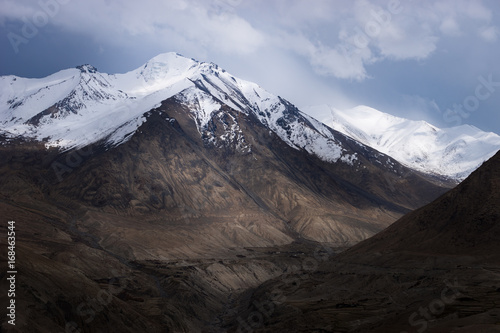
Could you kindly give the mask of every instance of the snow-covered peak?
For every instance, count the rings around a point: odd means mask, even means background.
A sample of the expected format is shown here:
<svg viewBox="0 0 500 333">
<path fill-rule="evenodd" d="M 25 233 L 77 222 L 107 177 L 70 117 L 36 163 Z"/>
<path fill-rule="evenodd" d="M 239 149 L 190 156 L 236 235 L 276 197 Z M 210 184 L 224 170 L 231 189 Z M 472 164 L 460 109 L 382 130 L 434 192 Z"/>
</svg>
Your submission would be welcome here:
<svg viewBox="0 0 500 333">
<path fill-rule="evenodd" d="M 426 129 L 438 129 L 425 121 L 413 121 L 388 114 L 367 106 L 362 105 L 348 110 L 341 110 L 335 109 L 332 114 L 338 117 L 342 117 L 345 121 L 351 122 L 356 122 L 358 127 L 369 133 L 377 133 L 381 134 L 385 129 L 404 124 L 405 125 L 411 123 Z"/>
<path fill-rule="evenodd" d="M 97 68 L 94 67 L 94 66 L 87 64 L 79 66 L 75 67 L 80 70 L 83 73 L 88 73 L 90 74 L 97 73 Z"/>
<path fill-rule="evenodd" d="M 339 110 L 326 105 L 303 108 L 305 112 L 318 119 L 332 128 L 351 137 L 364 144 L 372 147 L 394 158 L 403 164 L 420 171 L 444 176 L 458 180 L 464 179 L 483 162 L 495 154 L 500 148 L 500 136 L 482 131 L 473 126 L 465 125 L 449 128 L 441 129 L 424 121 L 414 121 L 394 116 L 366 106 L 360 106 L 346 110 Z"/>
<path fill-rule="evenodd" d="M 235 77 L 214 64 L 196 61 L 174 53 L 165 53 L 154 57 L 141 67 L 126 73 L 110 75 L 98 72 L 92 65 L 83 65 L 75 69 L 64 71 L 42 79 L 31 79 L 2 77 L 0 81 L 0 91 L 9 91 L 0 101 L 0 132 L 8 136 L 23 136 L 47 141 L 47 145 L 68 149 L 103 140 L 114 146 L 126 141 L 145 120 L 145 113 L 158 106 L 163 101 L 175 96 L 188 107 L 202 138 L 210 138 L 211 142 L 230 138 L 242 141 L 237 143 L 238 149 L 243 152 L 251 151 L 236 123 L 226 128 L 227 132 L 220 138 L 212 138 L 207 127 L 212 117 L 219 117 L 223 105 L 248 115 L 252 114 L 263 124 L 294 149 L 303 150 L 329 162 L 341 161 L 352 164 L 357 158 L 341 145 L 332 132 L 322 124 L 313 122 L 288 102 L 266 91 L 256 84 Z"/>
<path fill-rule="evenodd" d="M 41 79 L 30 79 L 13 76 L 0 77 L 0 133 L 9 136 L 23 136 L 46 141 L 48 145 L 69 149 L 102 140 L 114 145 L 126 141 L 145 120 L 144 114 L 157 106 L 166 99 L 176 96 L 187 105 L 202 137 L 217 141 L 208 131 L 208 124 L 213 117 L 220 117 L 223 104 L 242 113 L 251 114 L 294 149 L 304 150 L 329 162 L 343 161 L 351 164 L 357 158 L 340 144 L 331 130 L 322 123 L 386 154 L 415 169 L 461 180 L 500 148 L 500 137 L 492 133 L 485 133 L 471 126 L 464 126 L 448 129 L 440 129 L 423 121 L 413 121 L 393 116 L 365 106 L 358 107 L 348 110 L 337 110 L 327 106 L 313 107 L 305 110 L 320 122 L 304 115 L 291 104 L 254 83 L 237 78 L 212 63 L 199 62 L 175 53 L 164 53 L 153 58 L 143 65 L 127 73 L 111 75 L 99 72 L 92 65 L 83 65 L 73 69 L 64 70 Z M 235 124 L 228 126 L 224 138 L 238 138 L 241 151 L 251 151 Z"/>
<path fill-rule="evenodd" d="M 155 81 L 160 81 L 169 80 L 176 77 L 189 75 L 189 70 L 199 66 L 200 63 L 192 59 L 189 59 L 176 53 L 165 53 L 154 57 L 136 71 L 139 75 L 143 77 L 146 82 Z"/>
<path fill-rule="evenodd" d="M 166 52 L 157 55 L 149 60 L 146 64 L 159 63 L 167 64 L 168 65 L 175 66 L 175 62 L 176 63 L 195 62 L 198 63 L 198 61 L 186 57 L 176 52 Z"/>
</svg>

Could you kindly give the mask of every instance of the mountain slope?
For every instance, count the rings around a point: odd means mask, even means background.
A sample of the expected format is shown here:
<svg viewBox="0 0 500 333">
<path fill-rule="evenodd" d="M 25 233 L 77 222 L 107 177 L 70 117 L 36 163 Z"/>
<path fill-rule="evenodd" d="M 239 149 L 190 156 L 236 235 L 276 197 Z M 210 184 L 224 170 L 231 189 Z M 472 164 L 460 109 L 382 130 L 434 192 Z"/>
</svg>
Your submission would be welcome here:
<svg viewBox="0 0 500 333">
<path fill-rule="evenodd" d="M 455 188 L 429 204 L 408 214 L 380 233 L 358 244 L 337 256 L 324 259 L 318 256 L 305 257 L 309 267 L 275 278 L 254 289 L 252 296 L 240 300 L 243 305 L 239 312 L 240 319 L 232 318 L 227 320 L 229 331 L 241 330 L 253 323 L 256 332 L 272 331 L 307 332 L 327 331 L 352 332 L 494 332 L 498 331 L 499 301 L 498 280 L 500 276 L 500 247 L 498 241 L 500 234 L 500 151 Z M 255 311 L 263 315 L 262 319 L 254 324 Z"/>
<path fill-rule="evenodd" d="M 227 180 L 226 185 L 244 193 L 244 197 L 226 207 L 234 206 L 236 213 L 249 198 L 274 219 L 287 222 L 296 235 L 328 242 L 356 242 L 380 230 L 402 214 L 423 204 L 443 191 L 449 185 L 409 170 L 390 158 L 347 137 L 299 111 L 295 106 L 278 96 L 274 96 L 257 85 L 234 77 L 216 65 L 198 62 L 173 53 L 167 53 L 156 57 L 137 69 L 124 74 L 109 75 L 100 73 L 90 65 L 80 66 L 76 69 L 62 71 L 43 79 L 27 79 L 3 76 L 0 86 L 5 93 L 0 102 L 2 133 L 9 149 L 17 149 L 16 142 L 23 140 L 43 143 L 49 150 L 48 156 L 65 150 L 67 155 L 57 156 L 48 169 L 39 171 L 43 177 L 70 184 L 62 193 L 87 204 L 123 209 L 154 211 L 159 209 L 154 201 L 168 193 L 179 191 L 177 199 L 170 205 L 159 205 L 170 213 L 181 206 L 193 207 L 192 199 L 201 193 L 215 194 L 201 187 L 213 188 L 214 177 L 204 185 L 199 183 L 191 191 L 184 183 L 184 174 L 191 174 L 196 179 L 192 165 L 204 165 Z M 196 154 L 188 158 L 188 151 L 178 151 L 179 169 L 177 174 L 154 175 L 163 180 L 157 186 L 161 191 L 136 186 L 134 182 L 117 176 L 124 173 L 151 183 L 151 170 L 142 164 L 131 170 L 134 160 L 121 160 L 115 156 L 131 155 L 132 146 L 144 146 L 136 158 L 160 169 L 173 158 L 168 149 L 176 150 L 180 146 L 196 147 Z M 67 163 L 62 162 L 72 154 L 71 150 L 90 146 L 100 153 L 91 155 L 100 162 L 66 176 Z M 100 198 L 86 201 L 89 184 L 81 184 L 80 179 L 86 179 L 93 184 L 91 194 Z M 216 208 L 227 199 L 219 196 L 208 200 Z M 151 146 L 144 143 L 156 141 L 164 147 Z M 126 188 L 117 192 L 106 189 L 119 186 Z M 209 215 L 209 209 L 200 208 L 201 214 Z M 280 242 L 287 237 L 276 234 L 276 240 Z M 102 165 L 107 165 L 112 172 L 104 171 Z M 102 179 L 97 180 L 95 175 L 102 172 Z M 225 194 L 234 199 L 240 195 Z M 135 143 L 126 145 L 134 137 Z"/>
<path fill-rule="evenodd" d="M 413 121 L 393 116 L 365 106 L 361 106 L 348 110 L 342 111 L 325 105 L 305 108 L 304 111 L 336 130 L 349 136 L 392 157 L 407 166 L 420 171 L 445 176 L 460 181 L 464 179 L 483 162 L 495 154 L 500 148 L 500 136 L 493 133 L 487 133 L 469 125 L 441 129 L 422 121 Z"/>
<path fill-rule="evenodd" d="M 2 176 L 5 197 L 17 204 L 37 205 L 78 207 L 84 212 L 116 215 L 117 224 L 125 216 L 149 220 L 162 220 L 168 226 L 167 238 L 179 233 L 179 224 L 192 231 L 203 230 L 209 221 L 220 221 L 211 225 L 202 234 L 212 234 L 217 240 L 205 237 L 198 239 L 194 250 L 183 247 L 180 235 L 165 251 L 174 256 L 203 255 L 229 247 L 260 246 L 286 243 L 301 237 L 324 242 L 347 243 L 357 242 L 381 230 L 399 216 L 442 192 L 444 188 L 433 185 L 422 176 L 367 148 L 360 149 L 359 145 L 342 136 L 337 137 L 345 151 L 358 156 L 356 164 L 326 162 L 311 154 L 291 147 L 265 126 L 253 114 L 247 115 L 225 107 L 208 121 L 206 135 L 200 135 L 197 121 L 191 116 L 192 105 L 185 103 L 185 96 L 181 94 L 165 101 L 158 107 L 144 114 L 145 121 L 125 142 L 111 148 L 105 140 L 81 149 L 60 153 L 56 148 L 44 149 L 42 143 L 13 141 L 3 146 L 2 153 L 5 162 Z M 136 243 L 142 234 L 146 235 L 156 228 L 155 224 L 131 235 L 130 243 Z M 96 230 L 98 239 L 108 237 L 108 227 L 103 225 Z M 24 187 L 35 188 L 44 201 L 40 203 L 39 194 L 29 194 L 26 198 Z M 85 214 L 78 214 L 75 218 L 86 220 Z M 391 166 L 389 173 L 385 168 L 386 164 Z M 128 243 L 121 234 L 122 243 Z"/>
<path fill-rule="evenodd" d="M 500 151 L 475 171 L 458 186 L 431 203 L 406 215 L 384 231 L 349 251 L 355 252 L 366 252 L 409 251 L 448 254 L 479 255 L 487 256 L 500 254 L 498 240 L 500 236 L 500 208 L 498 204 L 500 200 Z"/>
</svg>

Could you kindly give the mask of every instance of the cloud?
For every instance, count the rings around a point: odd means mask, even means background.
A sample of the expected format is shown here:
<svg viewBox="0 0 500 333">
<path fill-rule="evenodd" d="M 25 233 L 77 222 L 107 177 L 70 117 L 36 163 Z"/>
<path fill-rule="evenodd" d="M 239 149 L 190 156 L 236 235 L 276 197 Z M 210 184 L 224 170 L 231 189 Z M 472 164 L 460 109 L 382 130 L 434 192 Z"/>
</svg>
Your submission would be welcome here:
<svg viewBox="0 0 500 333">
<path fill-rule="evenodd" d="M 403 94 L 399 96 L 398 107 L 395 109 L 390 109 L 391 113 L 408 119 L 417 120 L 424 120 L 435 126 L 441 127 L 446 125 L 443 121 L 442 112 L 435 100 L 431 98 L 427 98 L 414 94 Z"/>
<path fill-rule="evenodd" d="M 336 32 L 337 38 L 320 36 L 319 41 L 314 41 L 314 37 L 303 34 L 308 29 L 300 29 L 302 35 L 287 39 L 297 53 L 307 57 L 313 68 L 319 73 L 325 75 L 330 75 L 343 79 L 352 79 L 360 81 L 368 77 L 366 66 L 387 58 L 392 60 L 421 59 L 426 58 L 435 51 L 438 38 L 428 24 L 422 24 L 420 17 L 413 17 L 408 13 L 414 13 L 412 8 L 399 4 L 380 6 L 365 0 L 359 0 L 353 3 L 342 2 L 344 7 L 341 15 L 337 15 L 338 22 L 327 22 L 331 35 Z M 315 17 L 307 13 L 307 8 L 303 8 L 303 17 Z M 317 22 L 302 22 L 303 25 L 312 24 L 317 25 Z M 321 42 L 329 39 L 329 43 Z"/>
<path fill-rule="evenodd" d="M 64 31 L 89 36 L 99 45 L 127 47 L 131 49 L 137 48 L 137 44 L 148 45 L 150 49 L 172 50 L 203 58 L 214 58 L 214 54 L 235 55 L 257 54 L 266 48 L 271 48 L 290 51 L 306 60 L 316 73 L 341 79 L 361 81 L 370 77 L 369 66 L 380 61 L 422 60 L 431 57 L 439 47 L 439 42 L 444 38 L 469 38 L 464 33 L 472 23 L 482 41 L 493 42 L 497 40 L 500 31 L 492 24 L 492 11 L 484 6 L 481 1 L 452 0 L 420 1 L 315 0 L 314 4 L 301 0 L 164 0 L 121 1 L 115 0 L 89 0 L 81 2 L 72 0 L 60 6 L 60 13 L 50 18 L 50 23 Z M 6 20 L 21 20 L 42 10 L 40 3 L 57 2 L 63 0 L 1 0 L 0 24 Z"/>
<path fill-rule="evenodd" d="M 164 1 L 144 0 L 139 2 L 110 0 L 108 1 L 88 0 L 84 2 L 70 1 L 64 5 L 60 5 L 60 12 L 50 18 L 50 24 L 62 27 L 66 30 L 90 36 L 101 43 L 118 44 L 129 44 L 137 38 L 143 38 L 159 45 L 180 46 L 189 44 L 196 45 L 200 52 L 204 49 L 216 50 L 223 53 L 240 54 L 254 52 L 265 44 L 265 35 L 236 13 L 232 4 L 239 4 L 238 0 L 222 0 L 210 2 L 197 0 L 174 0 Z M 21 20 L 25 17 L 30 17 L 43 9 L 38 2 L 23 0 L 3 0 L 1 18 L 13 20 Z M 58 4 L 57 0 L 48 0 L 40 2 L 52 2 Z"/>
<path fill-rule="evenodd" d="M 490 9 L 486 8 L 480 0 L 472 1 L 461 0 L 455 3 L 457 10 L 462 12 L 470 18 L 482 21 L 490 21 L 493 15 Z"/>
<path fill-rule="evenodd" d="M 370 49 L 358 50 L 351 50 L 339 47 L 333 48 L 325 45 L 318 41 L 315 43 L 302 34 L 297 34 L 282 32 L 275 40 L 284 48 L 289 49 L 306 58 L 314 69 L 316 73 L 327 76 L 332 75 L 339 78 L 345 79 L 364 80 L 367 76 L 364 66 L 364 62 L 363 58 L 370 58 Z"/>
<path fill-rule="evenodd" d="M 499 29 L 495 26 L 491 26 L 487 27 L 484 27 L 480 28 L 478 33 L 480 37 L 484 40 L 488 42 L 496 42 L 500 34 L 500 33 Z"/>
<path fill-rule="evenodd" d="M 461 31 L 459 26 L 455 18 L 450 16 L 445 18 L 444 18 L 440 26 L 439 27 L 440 31 L 445 35 L 452 36 L 457 36 L 461 35 Z"/>
<path fill-rule="evenodd" d="M 427 59 L 434 54 L 441 39 L 449 37 L 471 37 L 462 35 L 461 26 L 471 24 L 482 26 L 492 20 L 492 12 L 479 1 L 449 0 L 409 2 L 399 1 L 379 2 L 363 0 L 356 1 L 318 2 L 318 6 L 305 5 L 304 2 L 286 1 L 290 5 L 287 9 L 279 8 L 282 17 L 292 17 L 288 20 L 280 19 L 283 24 L 281 28 L 289 34 L 283 40 L 289 43 L 289 48 L 307 58 L 314 70 L 318 73 L 344 79 L 352 79 L 360 81 L 370 77 L 367 67 L 376 62 L 386 59 L 394 61 Z M 486 41 L 495 41 L 499 32 L 495 27 L 489 27 L 480 29 L 479 35 Z M 318 31 L 323 31 L 326 33 L 318 35 Z"/>
</svg>

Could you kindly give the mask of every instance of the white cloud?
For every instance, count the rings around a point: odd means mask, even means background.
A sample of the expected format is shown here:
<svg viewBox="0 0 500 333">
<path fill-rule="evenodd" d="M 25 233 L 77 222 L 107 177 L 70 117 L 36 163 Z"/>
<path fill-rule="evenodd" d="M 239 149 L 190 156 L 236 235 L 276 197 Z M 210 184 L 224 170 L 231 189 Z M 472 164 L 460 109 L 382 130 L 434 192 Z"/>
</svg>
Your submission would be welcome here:
<svg viewBox="0 0 500 333">
<path fill-rule="evenodd" d="M 364 64 L 362 54 L 355 54 L 353 53 L 349 54 L 339 48 L 335 49 L 321 45 L 311 48 L 309 51 L 308 57 L 316 72 L 323 75 L 332 75 L 339 78 L 348 79 L 362 80 L 366 78 L 367 74 L 363 64 Z M 366 49 L 364 53 L 366 54 L 370 50 Z"/>
<path fill-rule="evenodd" d="M 383 59 L 388 59 L 397 61 L 411 59 L 420 60 L 428 58 L 437 50 L 439 41 L 443 38 L 463 36 L 461 25 L 483 24 L 492 20 L 492 12 L 479 1 L 452 0 L 408 2 L 403 1 L 381 2 L 358 0 L 354 2 L 336 2 L 337 10 L 322 4 L 322 11 L 330 10 L 336 21 L 324 22 L 324 16 L 304 6 L 300 7 L 303 12 L 303 20 L 295 19 L 301 33 L 301 49 L 295 51 L 307 57 L 314 69 L 320 73 L 346 79 L 362 80 L 369 77 L 367 66 Z M 306 34 L 308 26 L 314 25 L 317 29 L 318 21 L 325 26 L 330 26 L 331 34 L 329 37 Z M 489 26 L 480 30 L 479 34 L 486 41 L 495 41 L 498 36 L 498 29 Z M 314 22 L 306 19 L 311 17 L 320 18 Z M 335 35 L 339 38 L 335 40 L 330 36 Z M 295 9 L 293 15 L 298 15 Z M 392 2 L 395 6 L 391 7 Z"/>
<path fill-rule="evenodd" d="M 464 13 L 470 18 L 482 21 L 490 21 L 492 18 L 492 14 L 491 10 L 485 7 L 480 0 L 471 1 L 461 0 L 457 5 L 457 10 L 461 10 Z"/>
<path fill-rule="evenodd" d="M 423 120 L 437 127 L 444 127 L 447 125 L 443 121 L 442 112 L 435 100 L 431 97 L 424 97 L 417 94 L 410 93 L 410 94 L 403 93 L 392 97 L 393 100 L 387 104 L 382 104 L 383 106 L 378 110 L 400 117 L 417 121 Z"/>
<path fill-rule="evenodd" d="M 487 27 L 484 27 L 480 28 L 478 35 L 484 40 L 488 42 L 496 42 L 500 34 L 500 30 L 495 26 L 491 26 Z"/>
<path fill-rule="evenodd" d="M 444 19 L 439 27 L 440 31 L 445 35 L 452 36 L 459 36 L 461 33 L 461 31 L 456 19 L 450 16 L 445 18 Z"/>
<path fill-rule="evenodd" d="M 283 32 L 275 40 L 281 47 L 289 49 L 302 56 L 306 57 L 316 73 L 322 75 L 333 76 L 344 79 L 364 80 L 367 76 L 364 66 L 365 59 L 370 57 L 370 49 L 349 49 L 338 46 L 334 48 L 325 45 L 318 41 L 315 43 L 302 34 L 294 34 Z"/>
<path fill-rule="evenodd" d="M 423 34 L 415 36 L 410 35 L 405 31 L 403 31 L 395 37 L 386 38 L 382 37 L 377 41 L 377 47 L 379 48 L 382 55 L 388 58 L 396 60 L 415 59 L 424 59 L 430 56 L 436 49 L 439 38 L 432 34 Z"/>
</svg>

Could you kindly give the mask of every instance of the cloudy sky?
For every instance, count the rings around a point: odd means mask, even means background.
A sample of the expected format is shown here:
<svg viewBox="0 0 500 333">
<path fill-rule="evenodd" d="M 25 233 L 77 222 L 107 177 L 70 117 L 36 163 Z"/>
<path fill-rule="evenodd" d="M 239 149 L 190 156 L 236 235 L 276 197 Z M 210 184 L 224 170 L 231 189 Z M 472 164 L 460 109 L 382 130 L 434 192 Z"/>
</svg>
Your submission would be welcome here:
<svg viewBox="0 0 500 333">
<path fill-rule="evenodd" d="M 216 63 L 234 75 L 254 82 L 300 106 L 327 104 L 343 109 L 362 104 L 396 115 L 418 120 L 426 120 L 442 128 L 468 123 L 484 130 L 500 133 L 500 1 L 494 0 L 394 0 L 380 1 L 356 0 L 143 0 L 0 0 L 0 75 L 15 75 L 29 77 L 42 77 L 62 69 L 89 63 L 106 73 L 122 73 L 138 67 L 159 53 L 174 51 L 198 60 Z"/>
</svg>

